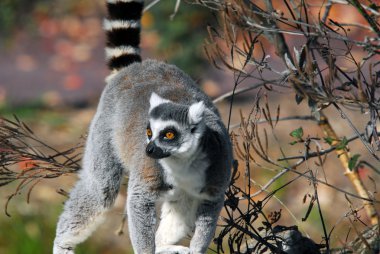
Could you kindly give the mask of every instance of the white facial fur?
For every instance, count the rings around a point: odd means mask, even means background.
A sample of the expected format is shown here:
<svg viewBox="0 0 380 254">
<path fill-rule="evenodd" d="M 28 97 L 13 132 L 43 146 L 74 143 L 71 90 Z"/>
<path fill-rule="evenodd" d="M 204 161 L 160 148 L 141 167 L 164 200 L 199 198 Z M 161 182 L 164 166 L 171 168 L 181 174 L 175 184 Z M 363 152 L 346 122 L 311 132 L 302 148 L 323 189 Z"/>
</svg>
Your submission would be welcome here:
<svg viewBox="0 0 380 254">
<path fill-rule="evenodd" d="M 202 120 L 204 111 L 205 110 L 205 106 L 203 102 L 204 101 L 200 101 L 200 102 L 192 104 L 189 109 L 189 120 L 191 124 L 197 124 Z"/>
<path fill-rule="evenodd" d="M 149 112 L 154 108 L 163 103 L 167 103 L 172 101 L 165 99 L 161 97 L 155 93 L 154 92 L 151 94 L 150 101 L 149 100 L 150 104 Z"/>
</svg>

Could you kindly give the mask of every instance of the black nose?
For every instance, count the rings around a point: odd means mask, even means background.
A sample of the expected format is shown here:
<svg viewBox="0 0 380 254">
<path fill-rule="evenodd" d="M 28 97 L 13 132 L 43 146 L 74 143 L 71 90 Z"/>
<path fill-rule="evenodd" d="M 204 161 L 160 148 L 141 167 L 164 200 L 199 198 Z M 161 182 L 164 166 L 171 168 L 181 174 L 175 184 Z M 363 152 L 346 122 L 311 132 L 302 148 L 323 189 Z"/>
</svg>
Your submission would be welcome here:
<svg viewBox="0 0 380 254">
<path fill-rule="evenodd" d="M 147 155 L 149 155 L 153 154 L 153 153 L 155 149 L 155 147 L 153 143 L 151 142 L 147 145 L 146 150 Z"/>
<path fill-rule="evenodd" d="M 146 148 L 146 152 L 147 156 L 148 156 L 154 159 L 160 159 L 165 158 L 171 155 L 170 154 L 170 153 L 157 146 L 155 143 L 151 142 L 149 142 Z"/>
</svg>

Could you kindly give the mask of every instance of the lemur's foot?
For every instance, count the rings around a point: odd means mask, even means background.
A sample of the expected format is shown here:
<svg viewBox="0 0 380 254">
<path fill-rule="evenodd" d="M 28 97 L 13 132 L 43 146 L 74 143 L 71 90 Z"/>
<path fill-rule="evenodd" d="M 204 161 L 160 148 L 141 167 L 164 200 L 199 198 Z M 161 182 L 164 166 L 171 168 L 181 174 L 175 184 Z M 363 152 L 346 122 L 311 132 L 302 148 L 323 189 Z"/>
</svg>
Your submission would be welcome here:
<svg viewBox="0 0 380 254">
<path fill-rule="evenodd" d="M 157 247 L 155 254 L 190 254 L 190 250 L 188 247 L 177 245 L 167 245 L 163 246 Z"/>
<path fill-rule="evenodd" d="M 68 248 L 63 248 L 57 245 L 54 245 L 53 254 L 75 254 L 73 250 L 74 249 Z"/>
</svg>

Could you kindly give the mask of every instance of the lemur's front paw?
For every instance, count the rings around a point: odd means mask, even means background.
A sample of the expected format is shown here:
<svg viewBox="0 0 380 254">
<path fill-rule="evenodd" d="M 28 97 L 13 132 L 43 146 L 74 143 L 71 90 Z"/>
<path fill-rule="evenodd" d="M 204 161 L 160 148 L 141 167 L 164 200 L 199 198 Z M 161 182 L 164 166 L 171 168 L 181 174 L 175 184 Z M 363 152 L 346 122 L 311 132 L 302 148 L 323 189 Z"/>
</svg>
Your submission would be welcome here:
<svg viewBox="0 0 380 254">
<path fill-rule="evenodd" d="M 55 244 L 53 250 L 53 254 L 75 254 L 73 250 L 74 249 L 68 248 L 64 248 L 59 246 Z"/>
<path fill-rule="evenodd" d="M 163 246 L 157 247 L 155 254 L 190 254 L 190 250 L 188 247 L 177 245 L 167 245 Z"/>
</svg>

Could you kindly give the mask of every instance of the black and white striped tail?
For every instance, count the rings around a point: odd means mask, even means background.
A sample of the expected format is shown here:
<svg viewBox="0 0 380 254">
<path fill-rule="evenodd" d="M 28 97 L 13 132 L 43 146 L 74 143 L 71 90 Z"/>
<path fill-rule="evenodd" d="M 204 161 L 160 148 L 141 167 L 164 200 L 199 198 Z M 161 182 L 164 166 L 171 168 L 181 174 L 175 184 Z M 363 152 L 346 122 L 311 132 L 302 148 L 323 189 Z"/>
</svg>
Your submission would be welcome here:
<svg viewBox="0 0 380 254">
<path fill-rule="evenodd" d="M 106 32 L 107 40 L 106 49 L 106 58 L 110 69 L 116 71 L 135 62 L 141 62 L 140 50 L 139 45 L 140 41 L 141 19 L 144 2 L 143 0 L 107 0 L 108 17 L 104 20 L 104 28 Z"/>
</svg>

